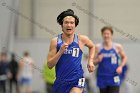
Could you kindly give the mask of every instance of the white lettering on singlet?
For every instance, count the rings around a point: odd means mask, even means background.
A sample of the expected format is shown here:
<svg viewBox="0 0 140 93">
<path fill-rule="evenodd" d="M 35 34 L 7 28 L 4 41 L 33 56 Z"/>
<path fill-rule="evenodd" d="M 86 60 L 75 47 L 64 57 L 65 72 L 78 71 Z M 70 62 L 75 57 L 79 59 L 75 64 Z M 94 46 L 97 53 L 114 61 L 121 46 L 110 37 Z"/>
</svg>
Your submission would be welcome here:
<svg viewBox="0 0 140 93">
<path fill-rule="evenodd" d="M 64 53 L 65 54 L 72 54 L 72 49 L 68 49 L 70 50 L 66 49 Z"/>
<path fill-rule="evenodd" d="M 104 58 L 105 57 L 109 57 L 116 56 L 115 53 L 103 53 Z"/>
</svg>

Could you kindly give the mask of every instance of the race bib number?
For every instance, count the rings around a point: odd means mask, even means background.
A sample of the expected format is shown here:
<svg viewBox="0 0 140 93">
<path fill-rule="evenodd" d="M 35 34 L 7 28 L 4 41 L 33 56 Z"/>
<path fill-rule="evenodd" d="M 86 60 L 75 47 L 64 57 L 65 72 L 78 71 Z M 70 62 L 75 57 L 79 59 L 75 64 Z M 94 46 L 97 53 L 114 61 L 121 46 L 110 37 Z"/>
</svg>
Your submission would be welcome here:
<svg viewBox="0 0 140 93">
<path fill-rule="evenodd" d="M 112 56 L 111 59 L 111 63 L 113 64 L 117 64 L 117 60 L 116 56 Z"/>
<path fill-rule="evenodd" d="M 72 56 L 74 57 L 78 57 L 79 55 L 79 48 L 73 48 L 73 51 Z"/>
<path fill-rule="evenodd" d="M 120 81 L 120 80 L 119 76 L 115 76 L 114 78 L 114 82 L 117 83 L 121 82 Z"/>
<path fill-rule="evenodd" d="M 79 78 L 78 85 L 80 87 L 84 87 L 85 83 L 85 78 L 81 78 L 80 80 Z"/>
</svg>

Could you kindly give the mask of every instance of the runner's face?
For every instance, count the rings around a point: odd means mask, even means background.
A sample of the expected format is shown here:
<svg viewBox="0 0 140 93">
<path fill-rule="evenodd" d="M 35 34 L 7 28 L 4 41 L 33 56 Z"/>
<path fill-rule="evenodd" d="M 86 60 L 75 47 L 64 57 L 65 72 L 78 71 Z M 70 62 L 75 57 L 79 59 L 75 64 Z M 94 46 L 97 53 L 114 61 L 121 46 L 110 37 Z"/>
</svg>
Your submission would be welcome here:
<svg viewBox="0 0 140 93">
<path fill-rule="evenodd" d="M 103 39 L 105 42 L 109 42 L 112 41 L 112 34 L 110 30 L 105 30 L 102 34 Z"/>
<path fill-rule="evenodd" d="M 70 35 L 74 34 L 75 28 L 75 18 L 71 16 L 68 16 L 63 19 L 62 30 L 66 35 Z"/>
</svg>

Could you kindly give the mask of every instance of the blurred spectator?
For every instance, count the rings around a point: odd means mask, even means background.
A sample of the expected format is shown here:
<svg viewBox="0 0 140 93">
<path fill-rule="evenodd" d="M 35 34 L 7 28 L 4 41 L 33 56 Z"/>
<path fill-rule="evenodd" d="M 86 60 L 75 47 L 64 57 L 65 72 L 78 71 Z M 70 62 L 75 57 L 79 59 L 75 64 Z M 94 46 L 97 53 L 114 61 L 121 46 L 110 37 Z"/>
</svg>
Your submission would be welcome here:
<svg viewBox="0 0 140 93">
<path fill-rule="evenodd" d="M 54 67 L 51 69 L 48 68 L 47 64 L 45 64 L 43 68 L 43 79 L 45 80 L 46 86 L 46 93 L 53 93 L 53 86 L 55 79 L 55 67 Z"/>
<path fill-rule="evenodd" d="M 9 64 L 9 72 L 8 70 L 9 74 L 8 76 L 9 76 L 10 83 L 9 81 L 10 85 L 10 93 L 12 93 L 12 87 L 13 89 L 12 85 L 15 84 L 16 88 L 16 93 L 19 93 L 18 90 L 19 92 L 18 88 L 18 84 L 17 80 L 18 72 L 19 66 L 18 68 L 18 63 L 15 58 L 15 54 L 12 54 L 11 56 L 11 60 Z"/>
<path fill-rule="evenodd" d="M 6 84 L 7 76 L 8 66 L 7 53 L 2 52 L 0 55 L 0 93 L 6 93 Z"/>
<path fill-rule="evenodd" d="M 33 59 L 32 59 L 27 51 L 25 52 L 24 53 L 23 58 L 20 60 L 19 65 L 19 79 L 20 89 L 20 93 L 24 93 L 25 90 L 27 90 L 27 93 L 32 93 L 32 86 L 31 88 L 32 79 L 33 67 L 34 63 Z"/>
</svg>

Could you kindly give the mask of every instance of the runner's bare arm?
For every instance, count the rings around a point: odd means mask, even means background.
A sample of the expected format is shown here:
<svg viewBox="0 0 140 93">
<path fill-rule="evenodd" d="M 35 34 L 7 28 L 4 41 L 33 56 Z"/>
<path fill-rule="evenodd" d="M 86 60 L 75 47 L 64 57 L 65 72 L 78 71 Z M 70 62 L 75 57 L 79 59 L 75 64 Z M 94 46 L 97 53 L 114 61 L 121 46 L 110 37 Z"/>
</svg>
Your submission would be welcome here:
<svg viewBox="0 0 140 93">
<path fill-rule="evenodd" d="M 94 65 L 97 65 L 99 61 L 98 58 L 98 52 L 99 50 L 97 44 L 95 47 L 95 52 L 94 61 Z"/>
<path fill-rule="evenodd" d="M 119 44 L 117 45 L 118 51 L 118 52 L 120 55 L 121 59 L 121 63 L 117 69 L 116 70 L 117 73 L 120 74 L 122 73 L 123 67 L 124 66 L 125 66 L 127 58 L 124 51 L 122 46 Z"/>
<path fill-rule="evenodd" d="M 127 57 L 123 49 L 122 45 L 118 44 L 119 53 L 121 58 L 121 62 L 120 66 L 122 67 L 126 64 L 127 58 Z"/>
<path fill-rule="evenodd" d="M 49 69 L 53 68 L 57 63 L 61 56 L 64 52 L 65 50 L 68 46 L 68 44 L 64 43 L 61 47 L 59 51 L 57 53 L 57 38 L 53 38 L 55 39 L 52 39 L 50 46 L 49 52 L 48 55 L 47 62 Z"/>
<path fill-rule="evenodd" d="M 96 44 L 95 49 L 95 54 L 94 61 L 94 65 L 96 65 L 100 62 L 101 62 L 103 58 L 103 54 L 99 54 L 101 55 L 97 54 L 99 53 L 99 50 L 100 44 Z"/>
<path fill-rule="evenodd" d="M 89 72 L 93 72 L 93 71 L 95 68 L 93 63 L 94 61 L 95 49 L 95 45 L 93 43 L 87 36 L 81 35 L 81 39 L 84 45 L 88 47 L 89 48 L 89 52 L 88 65 L 87 65 Z"/>
</svg>

